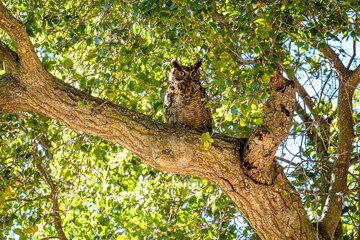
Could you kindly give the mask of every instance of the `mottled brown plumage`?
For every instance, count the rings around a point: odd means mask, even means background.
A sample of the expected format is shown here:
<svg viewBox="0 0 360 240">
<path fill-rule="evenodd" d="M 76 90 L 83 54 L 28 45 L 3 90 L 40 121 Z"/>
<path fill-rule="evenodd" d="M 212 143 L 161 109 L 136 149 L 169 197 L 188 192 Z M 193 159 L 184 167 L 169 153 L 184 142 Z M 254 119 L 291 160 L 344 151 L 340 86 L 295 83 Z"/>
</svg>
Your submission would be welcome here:
<svg viewBox="0 0 360 240">
<path fill-rule="evenodd" d="M 208 98 L 205 89 L 201 86 L 200 79 L 200 71 L 201 61 L 196 62 L 193 66 L 183 66 L 175 59 L 171 62 L 173 67 L 170 72 L 168 88 L 166 94 L 164 104 L 164 113 L 167 122 L 171 124 L 180 124 L 189 127 L 193 127 L 204 132 L 212 132 L 212 119 L 211 110 L 204 106 Z"/>
</svg>

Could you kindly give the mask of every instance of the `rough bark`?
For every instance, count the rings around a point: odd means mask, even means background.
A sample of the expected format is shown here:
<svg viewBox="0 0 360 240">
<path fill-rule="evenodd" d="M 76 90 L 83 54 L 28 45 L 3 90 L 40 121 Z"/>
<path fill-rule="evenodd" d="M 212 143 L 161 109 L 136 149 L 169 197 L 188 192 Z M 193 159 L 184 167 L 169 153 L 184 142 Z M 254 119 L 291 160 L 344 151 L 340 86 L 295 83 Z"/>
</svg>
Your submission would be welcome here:
<svg viewBox="0 0 360 240">
<path fill-rule="evenodd" d="M 4 30 L 10 37 L 15 47 L 16 53 L 19 59 L 22 66 L 37 72 L 36 68 L 31 67 L 42 65 L 29 38 L 28 34 L 27 34 L 25 25 L 21 24 L 21 22 L 14 17 L 13 17 L 11 13 L 8 9 L 4 7 L 2 1 L 0 1 L 0 28 Z M 2 43 L 0 48 L 5 48 Z M 6 51 L 9 52 L 10 48 Z"/>
<path fill-rule="evenodd" d="M 355 70 L 351 72 L 350 76 L 349 76 L 347 81 L 346 84 L 350 89 L 355 90 L 355 89 L 360 83 L 360 64 Z"/>
<path fill-rule="evenodd" d="M 322 231 L 327 234 L 328 239 L 331 239 L 335 231 L 340 218 L 347 188 L 347 180 L 348 170 L 351 160 L 352 142 L 353 144 L 354 135 L 352 113 L 352 98 L 354 91 L 352 88 L 346 87 L 344 83 L 340 83 L 338 102 L 338 117 L 339 138 L 337 146 L 337 155 L 335 160 L 330 184 L 329 194 L 327 198 L 319 225 Z"/>
<path fill-rule="evenodd" d="M 352 144 L 354 138 L 353 119 L 352 115 L 353 111 L 352 100 L 355 89 L 360 82 L 360 69 L 358 67 L 353 71 L 347 69 L 342 62 L 339 57 L 330 46 L 326 45 L 325 48 L 318 49 L 330 62 L 337 73 L 339 81 L 338 106 L 338 112 L 337 117 L 339 133 L 339 139 L 337 145 L 337 154 L 334 162 L 334 166 L 332 172 L 329 193 L 324 206 L 321 218 L 318 224 L 319 229 L 327 239 L 332 239 L 338 225 L 339 219 L 340 219 L 347 187 L 347 181 L 348 169 L 350 165 L 351 159 Z M 317 43 L 312 46 L 317 47 Z"/>
<path fill-rule="evenodd" d="M 286 81 L 281 75 L 277 74 L 277 78 L 272 81 L 281 85 L 274 88 L 279 89 L 273 93 L 267 101 L 264 107 L 264 112 L 266 116 L 262 124 L 254 129 L 247 140 L 244 148 L 242 156 L 244 172 L 254 180 L 260 183 L 267 184 L 271 184 L 277 173 L 274 162 L 275 153 L 279 145 L 287 135 L 291 125 L 296 102 L 295 99 L 294 83 Z M 262 156 L 261 160 L 258 156 Z"/>
<path fill-rule="evenodd" d="M 227 194 L 262 239 L 322 239 L 310 221 L 303 207 L 300 196 L 286 178 L 281 168 L 274 159 L 274 155 L 280 143 L 290 129 L 295 102 L 295 91 L 292 84 L 285 84 L 283 88 L 273 93 L 266 104 L 264 123 L 253 131 L 248 139 L 239 139 L 222 136 L 217 134 L 213 136 L 214 142 L 209 148 L 205 148 L 200 141 L 201 133 L 194 130 L 177 127 L 155 121 L 144 115 L 124 109 L 108 101 L 88 95 L 54 77 L 43 68 L 34 50 L 22 24 L 13 17 L 0 1 L 0 27 L 8 33 L 14 43 L 20 64 L 18 70 L 0 77 L 0 111 L 32 111 L 46 116 L 66 124 L 69 128 L 89 134 L 95 135 L 119 145 L 127 149 L 139 157 L 145 163 L 163 171 L 196 176 L 211 181 Z M 6 54 L 9 60 L 3 59 L 16 65 L 15 61 L 10 59 L 10 54 Z"/>
<path fill-rule="evenodd" d="M 17 79 L 10 75 L 2 76 L 0 80 L 0 110 L 6 109 L 10 111 L 34 111 L 67 124 L 70 128 L 101 137 L 126 148 L 138 156 L 143 162 L 161 170 L 176 173 L 196 176 L 213 182 L 227 194 L 263 239 L 316 239 L 316 232 L 313 228 L 302 206 L 301 199 L 296 191 L 287 180 L 281 169 L 272 156 L 276 150 L 274 143 L 276 136 L 276 131 L 272 132 L 276 127 L 257 128 L 249 140 L 231 138 L 218 135 L 213 136 L 214 142 L 209 148 L 205 148 L 200 141 L 201 133 L 191 130 L 154 121 L 144 115 L 129 111 L 111 103 L 85 94 L 50 75 L 37 76 L 32 82 L 48 82 L 40 86 L 23 84 L 30 79 Z M 290 111 L 276 104 L 279 99 L 288 99 L 294 96 L 294 88 L 290 86 L 283 92 L 276 92 L 268 107 L 269 119 L 263 120 L 270 125 L 282 118 L 288 119 Z M 243 172 L 249 166 L 241 159 L 250 159 L 254 168 L 262 176 L 271 176 L 271 181 L 261 182 L 261 178 L 253 179 L 254 175 Z M 271 166 L 265 169 L 261 168 L 261 164 Z M 243 149 L 248 149 L 247 154 L 243 154 Z M 88 103 L 80 106 L 78 102 Z M 258 170 L 255 164 L 260 165 Z"/>
</svg>

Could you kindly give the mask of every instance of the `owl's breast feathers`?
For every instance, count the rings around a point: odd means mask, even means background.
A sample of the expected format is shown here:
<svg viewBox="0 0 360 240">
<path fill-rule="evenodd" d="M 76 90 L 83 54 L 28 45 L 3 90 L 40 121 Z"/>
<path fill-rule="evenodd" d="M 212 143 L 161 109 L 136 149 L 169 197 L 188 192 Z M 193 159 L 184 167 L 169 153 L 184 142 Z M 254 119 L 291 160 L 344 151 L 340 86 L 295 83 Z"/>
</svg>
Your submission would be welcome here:
<svg viewBox="0 0 360 240">
<path fill-rule="evenodd" d="M 171 82 L 170 81 L 165 98 L 164 107 L 164 112 L 167 122 L 171 124 L 179 124 L 184 125 L 189 127 L 193 127 L 199 130 L 208 132 L 212 132 L 212 123 L 211 110 L 208 108 L 204 108 L 207 101 L 207 95 L 205 89 L 201 87 L 200 83 L 187 80 Z M 202 101 L 203 98 L 206 101 Z"/>
</svg>

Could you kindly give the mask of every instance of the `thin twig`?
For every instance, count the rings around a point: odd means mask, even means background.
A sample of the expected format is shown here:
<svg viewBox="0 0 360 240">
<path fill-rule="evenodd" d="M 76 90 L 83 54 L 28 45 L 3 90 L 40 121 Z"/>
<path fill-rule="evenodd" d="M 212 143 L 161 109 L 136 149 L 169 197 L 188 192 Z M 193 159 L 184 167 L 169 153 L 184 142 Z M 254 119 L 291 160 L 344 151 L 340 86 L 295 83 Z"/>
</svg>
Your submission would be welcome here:
<svg viewBox="0 0 360 240">
<path fill-rule="evenodd" d="M 356 55 L 356 41 L 353 40 L 353 54 L 351 58 L 347 67 L 347 69 L 348 71 Z"/>
</svg>

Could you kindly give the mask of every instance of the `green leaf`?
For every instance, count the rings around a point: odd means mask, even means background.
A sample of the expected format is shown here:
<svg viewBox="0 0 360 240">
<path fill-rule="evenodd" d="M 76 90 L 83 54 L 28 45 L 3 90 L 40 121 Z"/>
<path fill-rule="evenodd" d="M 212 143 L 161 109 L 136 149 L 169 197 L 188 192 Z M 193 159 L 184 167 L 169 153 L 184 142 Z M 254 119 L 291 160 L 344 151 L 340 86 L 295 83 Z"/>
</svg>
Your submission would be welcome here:
<svg viewBox="0 0 360 240">
<path fill-rule="evenodd" d="M 319 50 L 325 48 L 327 46 L 326 43 L 322 42 L 321 41 L 318 45 L 318 48 Z"/>
<path fill-rule="evenodd" d="M 5 200 L 6 196 L 5 193 L 0 193 L 0 208 L 3 208 L 5 204 Z"/>
<path fill-rule="evenodd" d="M 288 69 L 287 71 L 287 75 L 290 77 L 294 77 L 295 73 L 294 69 Z"/>
<path fill-rule="evenodd" d="M 265 19 L 261 18 L 257 19 L 253 22 L 263 25 L 265 23 Z"/>
<path fill-rule="evenodd" d="M 94 38 L 94 42 L 97 44 L 98 44 L 102 41 L 101 40 L 99 36 L 95 36 Z"/>
<path fill-rule="evenodd" d="M 14 229 L 14 233 L 18 235 L 23 235 L 23 230 L 19 228 L 15 228 L 17 229 Z"/>
<path fill-rule="evenodd" d="M 139 34 L 141 29 L 139 24 L 136 24 L 135 27 L 134 32 L 135 34 Z"/>
<path fill-rule="evenodd" d="M 263 122 L 263 118 L 256 118 L 255 117 L 254 122 L 256 125 L 261 125 Z"/>
<path fill-rule="evenodd" d="M 92 44 L 93 40 L 92 38 L 87 38 L 86 41 L 86 45 L 89 46 Z"/>
<path fill-rule="evenodd" d="M 110 219 L 108 217 L 100 216 L 99 218 L 98 216 L 98 220 L 97 218 L 99 224 L 103 226 L 108 226 L 110 222 Z"/>
<path fill-rule="evenodd" d="M 74 64 L 72 60 L 68 58 L 64 61 L 64 63 L 63 64 L 65 68 L 72 68 Z"/>
<path fill-rule="evenodd" d="M 231 114 L 233 115 L 237 115 L 237 109 L 235 105 L 233 105 L 230 110 L 231 110 Z"/>
</svg>

